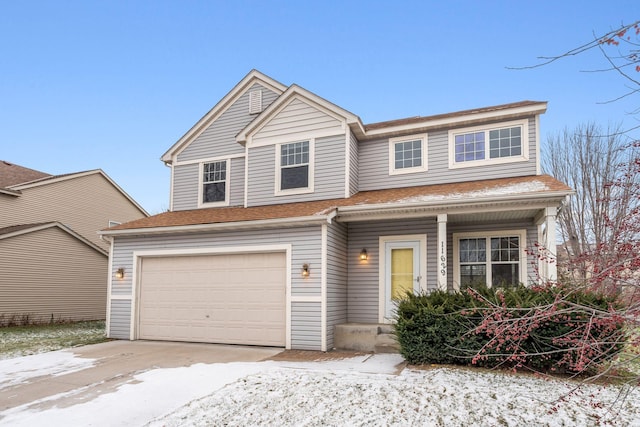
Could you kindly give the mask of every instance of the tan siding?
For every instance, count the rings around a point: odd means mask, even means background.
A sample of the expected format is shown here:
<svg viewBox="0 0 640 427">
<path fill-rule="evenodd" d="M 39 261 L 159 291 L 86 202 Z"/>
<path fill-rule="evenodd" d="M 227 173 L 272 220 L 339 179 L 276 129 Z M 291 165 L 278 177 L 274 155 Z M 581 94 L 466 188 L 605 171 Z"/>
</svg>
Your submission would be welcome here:
<svg viewBox="0 0 640 427">
<path fill-rule="evenodd" d="M 20 197 L 13 198 L 3 197 L 0 201 L 0 227 L 22 224 L 57 221 L 64 224 L 103 249 L 108 251 L 108 244 L 100 239 L 97 232 L 102 229 L 107 228 L 109 221 L 125 222 L 143 217 L 143 213 L 101 175 L 96 173 L 36 187 L 24 189 Z"/>
<path fill-rule="evenodd" d="M 58 228 L 50 228 L 40 231 L 0 240 L 0 316 L 9 317 L 13 315 L 29 314 L 30 318 L 42 321 L 48 321 L 52 318 L 70 320 L 104 319 L 106 311 L 106 297 L 107 257 Z"/>
</svg>

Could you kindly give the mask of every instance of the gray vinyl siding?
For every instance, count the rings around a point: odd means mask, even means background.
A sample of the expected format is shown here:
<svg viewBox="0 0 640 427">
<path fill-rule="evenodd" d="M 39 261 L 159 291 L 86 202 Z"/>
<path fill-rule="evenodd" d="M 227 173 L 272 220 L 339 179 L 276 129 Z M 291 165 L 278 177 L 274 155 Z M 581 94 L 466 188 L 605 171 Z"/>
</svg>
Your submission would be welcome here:
<svg viewBox="0 0 640 427">
<path fill-rule="evenodd" d="M 287 244 L 292 244 L 291 261 L 291 297 L 321 297 L 321 251 L 322 239 L 320 226 L 280 229 L 215 232 L 192 234 L 138 237 L 116 237 L 114 243 L 112 276 L 117 268 L 124 267 L 126 272 L 133 272 L 133 251 L 158 250 L 235 247 Z M 132 274 L 125 274 L 124 280 L 118 281 L 113 277 L 112 295 L 123 296 L 132 296 Z M 319 332 L 306 335 L 306 326 L 300 331 L 296 331 L 296 340 L 291 339 L 293 348 L 303 348 L 298 345 L 301 341 L 305 347 L 311 342 L 317 343 L 316 349 L 320 349 Z M 114 316 L 113 303 L 120 300 L 112 300 L 111 331 L 130 330 L 126 318 Z M 311 275 L 304 279 L 300 273 L 304 263 L 310 264 Z M 296 318 L 292 314 L 292 325 L 305 324 L 306 320 Z M 320 306 L 318 305 L 316 313 L 305 312 L 305 316 L 315 316 L 320 320 Z M 318 319 L 318 329 L 320 324 Z"/>
<path fill-rule="evenodd" d="M 398 175 L 389 175 L 389 138 L 361 142 L 359 148 L 359 190 L 363 191 L 413 186 L 460 182 L 509 177 L 533 175 L 537 174 L 536 163 L 537 159 L 536 154 L 536 117 L 529 117 L 529 161 L 453 169 L 449 169 L 448 129 L 429 132 L 427 144 L 428 171 Z"/>
<path fill-rule="evenodd" d="M 198 208 L 198 200 L 200 188 L 199 177 L 199 164 L 193 163 L 194 164 L 178 165 L 174 166 L 173 189 L 174 189 L 173 200 L 173 211 L 196 209 Z M 244 157 L 230 159 L 230 168 L 231 172 L 228 177 L 229 205 L 232 206 L 244 206 L 244 183 L 245 179 L 244 162 Z"/>
<path fill-rule="evenodd" d="M 172 210 L 175 211 L 195 209 L 198 207 L 199 177 L 199 164 L 188 164 L 186 165 L 177 165 L 173 166 L 173 203 Z"/>
<path fill-rule="evenodd" d="M 68 320 L 75 321 L 105 319 L 107 290 L 106 281 L 108 260 L 106 255 L 89 246 L 57 227 L 52 227 L 0 240 L 0 323 L 14 316 L 28 315 L 30 320 L 36 322 L 48 322 L 52 320 Z"/>
<path fill-rule="evenodd" d="M 244 156 L 240 158 L 231 159 L 231 173 L 228 184 L 228 191 L 230 191 L 229 206 L 243 206 L 244 204 L 245 169 L 245 161 Z"/>
<path fill-rule="evenodd" d="M 416 234 L 422 234 L 427 236 L 427 252 L 426 256 L 427 280 L 428 289 L 436 288 L 436 255 L 437 227 L 435 218 L 426 218 L 422 219 L 414 219 L 387 221 L 349 223 L 349 237 L 347 258 L 348 262 L 348 321 L 362 323 L 379 323 L 379 236 L 386 236 Z M 359 253 L 364 248 L 368 251 L 368 260 L 362 263 L 359 259 Z"/>
<path fill-rule="evenodd" d="M 347 228 L 346 224 L 334 223 L 327 227 L 327 275 L 326 279 L 327 289 L 327 301 L 326 305 L 327 315 L 327 350 L 333 349 L 334 329 L 335 325 L 347 322 L 347 277 L 348 273 Z"/>
<path fill-rule="evenodd" d="M 308 350 L 321 350 L 321 303 L 317 302 L 296 302 L 291 303 L 291 340 L 293 349 Z"/>
<path fill-rule="evenodd" d="M 252 138 L 253 143 L 261 145 L 265 143 L 269 143 L 275 138 L 278 142 L 285 141 L 294 141 L 306 138 L 313 135 L 326 136 L 340 134 L 344 134 L 343 126 L 343 122 L 300 99 L 294 99 L 268 121 Z"/>
<path fill-rule="evenodd" d="M 214 157 L 225 156 L 235 154 L 240 154 L 244 152 L 244 147 L 235 141 L 235 136 L 257 116 L 254 114 L 249 114 L 249 92 L 256 89 L 262 89 L 262 94 L 263 108 L 265 108 L 273 102 L 278 96 L 276 93 L 257 83 L 244 93 L 231 105 L 201 134 L 184 149 L 178 156 L 178 162 Z"/>
<path fill-rule="evenodd" d="M 111 299 L 110 326 L 108 331 L 108 337 L 116 339 L 130 339 L 131 300 L 123 299 Z"/>
<path fill-rule="evenodd" d="M 249 171 L 248 206 L 266 205 L 328 199 L 344 197 L 345 185 L 345 134 L 336 136 L 315 139 L 314 178 L 314 193 L 275 196 L 275 190 L 276 170 L 276 145 L 271 145 L 253 148 L 249 149 Z"/>
<path fill-rule="evenodd" d="M 359 144 L 355 136 L 350 132 L 350 156 L 349 187 L 349 195 L 351 196 L 359 191 L 359 155 L 358 150 Z"/>
</svg>

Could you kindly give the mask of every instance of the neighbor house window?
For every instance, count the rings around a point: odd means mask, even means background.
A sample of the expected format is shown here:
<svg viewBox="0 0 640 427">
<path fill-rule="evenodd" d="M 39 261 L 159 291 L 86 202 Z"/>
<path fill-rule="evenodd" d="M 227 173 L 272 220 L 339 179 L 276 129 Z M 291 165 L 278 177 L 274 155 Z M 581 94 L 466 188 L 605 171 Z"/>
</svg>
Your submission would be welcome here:
<svg viewBox="0 0 640 427">
<path fill-rule="evenodd" d="M 528 159 L 528 141 L 525 130 L 527 121 L 517 121 L 493 127 L 460 129 L 449 131 L 450 159 L 450 167 L 461 167 L 482 164 L 501 163 Z"/>
<path fill-rule="evenodd" d="M 227 177 L 228 169 L 226 160 L 216 161 L 203 164 L 202 171 L 202 204 L 213 203 L 224 203 L 227 199 Z"/>
<path fill-rule="evenodd" d="M 299 190 L 308 190 L 312 189 L 312 145 L 310 141 L 303 141 L 286 144 L 279 145 L 278 161 L 279 173 L 278 187 L 276 192 L 289 192 Z"/>
<path fill-rule="evenodd" d="M 514 286 L 524 282 L 524 267 L 525 258 L 522 245 L 524 240 L 524 231 L 518 231 L 510 233 L 495 235 L 482 235 L 475 233 L 468 235 L 454 235 L 454 244 L 455 258 L 454 272 L 458 285 L 463 287 L 484 284 L 491 286 Z"/>
<path fill-rule="evenodd" d="M 390 175 L 427 171 L 426 158 L 426 147 L 427 135 L 414 135 L 414 136 L 395 138 L 391 138 L 389 142 L 389 160 L 390 158 L 389 171 Z"/>
</svg>

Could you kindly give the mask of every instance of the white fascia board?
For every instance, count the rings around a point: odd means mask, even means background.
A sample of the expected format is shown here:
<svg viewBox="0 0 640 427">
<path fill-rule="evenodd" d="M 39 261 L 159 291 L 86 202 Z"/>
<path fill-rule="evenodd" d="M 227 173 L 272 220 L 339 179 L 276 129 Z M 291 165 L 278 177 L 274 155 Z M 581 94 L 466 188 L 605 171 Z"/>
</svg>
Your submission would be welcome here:
<svg viewBox="0 0 640 427">
<path fill-rule="evenodd" d="M 265 220 L 247 221 L 191 225 L 177 226 L 140 228 L 121 230 L 104 230 L 99 232 L 100 235 L 105 236 L 147 235 L 156 234 L 186 233 L 225 230 L 235 230 L 264 228 L 289 227 L 311 225 L 319 225 L 325 223 L 330 223 L 332 219 L 336 215 L 335 210 L 327 214 L 290 218 L 282 218 Z"/>
<path fill-rule="evenodd" d="M 280 94 L 286 90 L 287 86 L 284 85 L 254 69 L 247 74 L 240 82 L 236 84 L 232 90 L 224 97 L 190 129 L 168 150 L 161 156 L 161 160 L 166 163 L 170 163 L 176 160 L 178 155 L 190 141 L 196 138 L 216 119 L 240 96 L 254 83 L 258 81 L 270 90 Z"/>
<path fill-rule="evenodd" d="M 472 199 L 461 199 L 454 201 L 446 201 L 440 200 L 420 202 L 400 203 L 385 203 L 366 205 L 347 206 L 338 208 L 339 221 L 344 221 L 345 217 L 363 215 L 384 215 L 390 212 L 396 214 L 400 211 L 423 211 L 428 210 L 433 211 L 435 216 L 438 213 L 444 213 L 453 209 L 476 209 L 480 206 L 489 206 L 513 204 L 515 209 L 522 208 L 528 208 L 528 206 L 522 206 L 523 202 L 535 203 L 538 202 L 545 206 L 549 203 L 549 200 L 562 201 L 565 197 L 574 192 L 562 191 L 558 191 L 541 194 L 509 195 L 486 197 L 476 197 Z M 420 212 L 415 214 L 419 216 Z"/>
<path fill-rule="evenodd" d="M 471 121 L 479 121 L 498 120 L 507 117 L 521 116 L 534 114 L 537 115 L 544 113 L 547 108 L 547 102 L 541 102 L 536 104 L 520 107 L 511 108 L 495 111 L 491 111 L 479 113 L 471 113 L 459 116 L 429 120 L 416 123 L 406 124 L 366 131 L 364 136 L 368 139 L 375 137 L 380 137 L 391 134 L 402 134 L 402 133 L 428 129 L 433 128 L 449 127 L 461 124 L 466 124 Z"/>
<path fill-rule="evenodd" d="M 20 191 L 16 191 L 5 188 L 0 188 L 0 194 L 4 194 L 16 197 L 22 196 Z"/>
</svg>

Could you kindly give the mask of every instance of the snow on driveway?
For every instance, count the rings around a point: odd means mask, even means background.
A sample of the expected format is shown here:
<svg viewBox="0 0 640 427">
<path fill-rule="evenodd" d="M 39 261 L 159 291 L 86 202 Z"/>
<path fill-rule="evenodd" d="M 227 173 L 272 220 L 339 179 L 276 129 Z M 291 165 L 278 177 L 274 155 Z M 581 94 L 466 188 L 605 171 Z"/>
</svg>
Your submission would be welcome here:
<svg viewBox="0 0 640 427">
<path fill-rule="evenodd" d="M 0 425 L 23 426 L 63 426 L 75 425 L 98 426 L 237 426 L 258 425 L 281 426 L 359 425 L 490 426 L 587 426 L 604 424 L 608 421 L 620 426 L 640 426 L 640 394 L 635 389 L 621 401 L 618 387 L 585 386 L 572 393 L 573 384 L 518 375 L 464 369 L 434 368 L 425 370 L 397 369 L 402 360 L 399 355 L 369 355 L 347 359 L 317 362 L 275 362 L 196 364 L 189 367 L 150 370 L 136 375 L 134 381 L 121 386 L 115 391 L 81 403 L 38 411 L 23 406 L 0 412 Z M 64 360 L 68 369 L 77 369 L 87 362 L 80 358 L 71 364 L 72 353 L 61 355 L 44 354 L 17 359 L 27 371 L 32 363 L 42 373 Z M 565 401 L 556 406 L 554 400 L 565 395 Z M 6 375 L 5 365 L 0 365 L 0 375 Z M 19 377 L 14 371 L 12 382 Z"/>
</svg>

